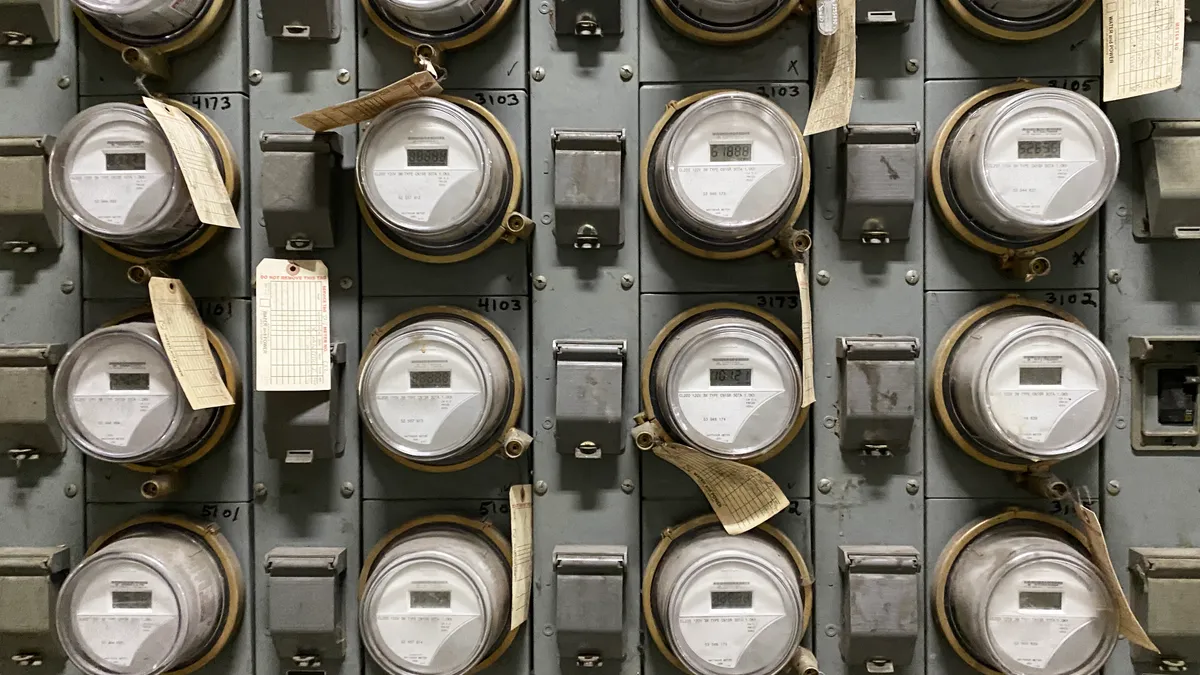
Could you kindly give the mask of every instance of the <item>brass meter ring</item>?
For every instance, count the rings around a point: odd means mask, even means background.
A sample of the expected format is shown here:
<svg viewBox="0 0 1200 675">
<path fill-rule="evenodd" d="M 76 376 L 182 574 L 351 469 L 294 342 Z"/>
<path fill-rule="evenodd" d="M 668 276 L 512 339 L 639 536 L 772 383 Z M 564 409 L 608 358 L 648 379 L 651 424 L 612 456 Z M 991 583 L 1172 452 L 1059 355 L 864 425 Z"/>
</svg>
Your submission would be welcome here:
<svg viewBox="0 0 1200 675">
<path fill-rule="evenodd" d="M 691 519 L 680 525 L 667 528 L 662 532 L 660 540 L 648 558 L 641 586 L 641 604 L 647 631 L 661 654 L 676 668 L 684 672 L 690 672 L 667 645 L 653 608 L 653 593 L 655 577 L 660 564 L 673 543 L 700 528 L 721 525 L 716 514 L 708 514 Z M 753 530 L 770 536 L 784 549 L 795 565 L 800 577 L 803 600 L 803 613 L 800 629 L 801 638 L 808 632 L 813 609 L 813 581 L 803 556 L 792 541 L 780 529 L 763 522 Z"/>
<path fill-rule="evenodd" d="M 178 242 L 165 245 L 162 252 L 152 251 L 114 244 L 92 236 L 96 245 L 108 254 L 132 265 L 144 265 L 178 260 L 194 254 L 211 241 L 224 228 L 203 224 L 196 231 Z M 172 99 L 162 99 L 167 103 L 179 109 L 186 114 L 198 125 L 211 146 L 226 189 L 232 201 L 236 202 L 239 196 L 240 175 L 233 147 L 226 134 L 206 116 L 194 107 Z"/>
<path fill-rule="evenodd" d="M 222 334 L 205 325 L 208 342 L 216 361 L 219 373 L 234 399 L 234 405 L 221 407 L 198 440 L 190 448 L 183 451 L 178 459 L 162 464 L 144 464 L 134 463 L 122 464 L 125 468 L 142 473 L 154 474 L 174 472 L 198 462 L 224 441 L 232 430 L 241 405 L 241 375 L 235 352 L 230 344 Z M 106 327 L 137 321 L 153 321 L 153 314 L 149 308 L 142 307 L 122 314 L 102 325 Z"/>
<path fill-rule="evenodd" d="M 439 264 L 460 262 L 479 255 L 503 239 L 524 236 L 519 230 L 528 227 L 517 211 L 521 200 L 523 179 L 520 159 L 513 137 L 494 115 L 482 106 L 473 101 L 455 96 L 439 95 L 438 98 L 454 103 L 479 117 L 495 131 L 507 153 L 512 180 L 507 199 L 497 211 L 492 224 L 485 228 L 479 233 L 446 253 L 431 253 L 431 249 L 417 248 L 410 242 L 402 243 L 379 224 L 367 204 L 362 190 L 356 180 L 356 196 L 361 216 L 367 226 L 380 242 L 393 251 L 407 258 L 421 262 Z M 514 231 L 509 224 L 515 215 L 521 219 L 523 226 Z"/>
<path fill-rule="evenodd" d="M 710 96 L 727 92 L 750 93 L 741 90 L 727 89 L 718 89 L 702 92 L 667 104 L 666 111 L 652 129 L 644 145 L 640 168 L 640 186 L 643 205 L 648 216 L 658 232 L 674 246 L 694 256 L 715 260 L 733 260 L 745 258 L 769 250 L 778 245 L 777 237 L 784 231 L 795 226 L 799 221 L 807 203 L 811 186 L 811 165 L 809 151 L 801 130 L 789 114 L 785 116 L 785 121 L 798 138 L 801 151 L 801 185 L 792 209 L 775 228 L 747 243 L 742 241 L 739 248 L 711 248 L 712 244 L 699 240 L 671 224 L 658 207 L 651 188 L 651 167 L 660 137 L 676 117 L 691 104 Z"/>
<path fill-rule="evenodd" d="M 1034 23 L 1035 27 L 1029 30 L 1020 30 L 1015 28 L 1016 22 L 991 14 L 993 20 L 1015 27 L 1005 27 L 991 24 L 983 20 L 980 12 L 974 11 L 960 0 L 941 0 L 943 6 L 958 23 L 968 30 L 982 37 L 1002 42 L 1024 42 L 1037 40 L 1057 33 L 1076 23 L 1090 8 L 1096 0 L 1080 0 L 1073 9 L 1070 5 L 1051 13 L 1047 18 Z"/>
<path fill-rule="evenodd" d="M 984 675 L 1005 675 L 984 664 L 971 655 L 957 636 L 946 598 L 950 573 L 955 563 L 969 544 L 987 531 L 999 526 L 1017 521 L 1029 521 L 1056 527 L 1077 541 L 1090 558 L 1094 558 L 1094 554 L 1083 533 L 1063 519 L 1039 512 L 1012 507 L 997 515 L 977 520 L 965 526 L 953 535 L 939 557 L 934 572 L 934 583 L 931 591 L 935 618 L 942 634 L 953 650 L 968 666 Z"/>
<path fill-rule="evenodd" d="M 715 302 L 691 308 L 673 317 L 658 333 L 651 343 L 643 360 L 640 384 L 643 413 L 646 421 L 657 421 L 661 417 L 657 414 L 658 404 L 651 381 L 660 351 L 667 340 L 681 328 L 690 322 L 712 312 L 722 312 L 746 315 L 766 323 L 778 332 L 792 350 L 799 363 L 803 351 L 800 338 L 792 329 L 774 315 L 745 304 L 728 302 Z M 795 439 L 808 419 L 811 407 L 803 407 L 786 434 L 772 447 L 763 454 L 739 462 L 751 466 L 760 464 L 773 458 Z M 661 441 L 679 443 L 659 421 L 658 425 L 661 430 Z"/>
<path fill-rule="evenodd" d="M 754 40 L 776 29 L 792 15 L 801 13 L 802 0 L 782 0 L 767 20 L 748 28 L 727 30 L 715 30 L 700 23 L 684 13 L 675 11 L 666 0 L 650 0 L 660 17 L 675 31 L 699 42 L 717 45 L 729 45 Z"/>
<path fill-rule="evenodd" d="M 515 427 L 520 417 L 524 398 L 524 384 L 520 360 L 515 347 L 509 338 L 494 322 L 475 312 L 458 307 L 443 305 L 421 307 L 401 314 L 372 331 L 359 361 L 359 383 L 364 375 L 368 356 L 385 337 L 398 329 L 420 320 L 448 316 L 466 321 L 485 331 L 503 351 L 511 373 L 512 397 L 509 403 L 510 409 L 493 440 L 484 451 L 462 462 L 444 465 L 431 465 L 414 462 L 393 452 L 385 452 L 390 458 L 408 468 L 428 473 L 446 473 L 464 470 L 481 462 L 504 448 L 506 431 Z M 384 445 L 368 431 L 377 445 Z M 505 450 L 505 456 L 515 458 Z"/>
<path fill-rule="evenodd" d="M 932 204 L 940 219 L 960 240 L 977 249 L 999 256 L 1003 259 L 1032 257 L 1059 246 L 1078 234 L 1092 218 L 1086 218 L 1072 225 L 1069 229 L 1043 240 L 1031 242 L 1012 241 L 1001 238 L 977 225 L 961 207 L 950 186 L 948 157 L 953 139 L 962 123 L 970 113 L 987 103 L 1010 94 L 1044 86 L 1024 81 L 1019 81 L 986 89 L 968 98 L 949 114 L 937 133 L 929 159 L 929 179 Z"/>
<path fill-rule="evenodd" d="M 119 33 L 103 26 L 77 7 L 73 10 L 80 24 L 93 36 L 104 45 L 115 50 L 123 56 L 127 50 L 133 49 L 139 53 L 148 52 L 151 59 L 155 56 L 167 56 L 187 51 L 196 48 L 212 37 L 224 23 L 234 4 L 234 0 L 209 0 L 196 19 L 182 28 L 163 36 L 145 37 Z"/>
<path fill-rule="evenodd" d="M 987 318 L 1021 309 L 1030 310 L 1086 328 L 1078 318 L 1065 311 L 1046 303 L 1015 296 L 1010 296 L 981 306 L 960 318 L 944 335 L 934 355 L 930 384 L 934 414 L 942 429 L 958 448 L 971 457 L 991 467 L 1011 472 L 1027 473 L 1051 466 L 1062 460 L 1048 460 L 1036 462 L 1015 462 L 999 458 L 1004 456 L 970 434 L 950 405 L 950 384 L 947 375 L 949 364 L 963 337 L 969 330 Z"/>
<path fill-rule="evenodd" d="M 219 633 L 207 651 L 196 659 L 177 669 L 164 673 L 164 675 L 191 675 L 210 663 L 229 643 L 238 627 L 245 606 L 243 572 L 235 552 L 216 524 L 212 523 L 203 524 L 186 517 L 172 514 L 149 514 L 134 518 L 110 530 L 92 542 L 85 554 L 91 556 L 120 535 L 131 530 L 151 525 L 162 525 L 177 529 L 199 537 L 215 556 L 226 585 L 226 599 L 225 616 Z"/>
<path fill-rule="evenodd" d="M 423 516 L 407 522 L 387 533 L 369 552 L 364 559 L 358 581 L 357 597 L 361 602 L 370 575 L 379 559 L 392 543 L 402 536 L 415 530 L 436 525 L 448 525 L 475 532 L 484 536 L 509 564 L 510 572 L 513 565 L 513 557 L 510 543 L 496 528 L 492 523 L 450 514 Z M 512 645 L 520 629 L 519 627 L 510 630 L 491 653 L 464 675 L 475 675 L 494 664 Z"/>
<path fill-rule="evenodd" d="M 441 50 L 452 50 L 465 47 L 481 40 L 493 32 L 506 18 L 516 4 L 516 0 L 502 0 L 471 23 L 456 30 L 444 33 L 425 33 L 403 25 L 390 19 L 384 11 L 379 10 L 374 0 L 359 0 L 366 15 L 377 28 L 394 40 L 415 50 L 423 44 L 430 44 Z"/>
</svg>

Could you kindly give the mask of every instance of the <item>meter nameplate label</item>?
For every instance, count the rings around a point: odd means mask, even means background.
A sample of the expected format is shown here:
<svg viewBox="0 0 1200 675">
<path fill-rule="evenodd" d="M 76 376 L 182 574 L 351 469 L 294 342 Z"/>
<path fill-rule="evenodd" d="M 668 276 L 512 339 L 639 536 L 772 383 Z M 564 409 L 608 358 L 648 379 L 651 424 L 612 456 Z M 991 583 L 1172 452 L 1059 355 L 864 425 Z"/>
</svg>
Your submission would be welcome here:
<svg viewBox="0 0 1200 675">
<path fill-rule="evenodd" d="M 1104 0 L 1103 5 L 1103 43 L 1104 65 L 1103 101 L 1111 101 L 1180 87 L 1182 80 L 1185 0 Z"/>
<path fill-rule="evenodd" d="M 476 398 L 480 392 L 450 392 L 424 393 L 417 392 L 381 392 L 375 395 L 376 405 L 385 424 L 397 435 L 406 441 L 421 445 L 429 445 L 433 443 L 436 436 L 452 413 L 469 401 Z"/>
<path fill-rule="evenodd" d="M 1072 206 L 1081 199 L 1081 183 L 1091 184 L 1100 180 L 1096 170 L 1076 180 L 1080 174 L 1094 167 L 1102 171 L 1095 144 L 1088 130 L 1076 119 L 1039 111 L 1023 112 L 1019 122 L 998 128 L 986 149 L 985 175 L 988 186 L 997 198 L 1017 210 L 1035 216 L 1055 217 L 1064 207 L 1053 203 L 1061 196 Z"/>
<path fill-rule="evenodd" d="M 767 176 L 781 167 L 783 163 L 715 163 L 679 165 L 676 171 L 682 188 L 689 199 L 700 209 L 713 216 L 728 218 L 734 217 L 747 194 Z"/>
<path fill-rule="evenodd" d="M 256 272 L 255 301 L 256 391 L 326 391 L 331 389 L 332 375 L 330 348 L 330 321 L 328 269 L 320 260 L 294 260 L 264 259 L 258 265 Z"/>
<path fill-rule="evenodd" d="M 161 628 L 177 621 L 176 617 L 171 615 L 145 613 L 136 615 L 114 615 L 106 614 L 88 615 L 78 614 L 75 619 L 79 631 L 83 639 L 100 660 L 110 665 L 121 667 L 127 667 L 131 665 L 143 646 L 148 642 L 161 639 L 155 636 Z"/>
<path fill-rule="evenodd" d="M 75 633 L 83 648 L 108 665 L 124 668 L 137 664 L 154 663 L 172 642 L 179 627 L 179 606 L 170 588 L 162 579 L 128 565 L 120 565 L 109 569 L 99 578 L 81 588 L 73 618 Z"/>
<path fill-rule="evenodd" d="M 240 226 L 227 189 L 210 146 L 191 118 L 179 108 L 149 97 L 143 97 L 143 102 L 163 129 L 182 174 L 194 207 L 200 221 L 208 225 L 236 229 Z"/>
<path fill-rule="evenodd" d="M 192 408 L 197 410 L 234 405 L 234 400 L 220 374 L 208 340 L 206 329 L 200 318 L 194 301 L 180 280 L 163 277 L 152 277 L 149 281 L 149 292 L 155 323 L 172 368 Z"/>
<path fill-rule="evenodd" d="M 711 665 L 722 668 L 735 668 L 740 661 L 745 651 L 758 636 L 769 627 L 784 617 L 784 615 L 745 614 L 726 616 L 715 615 L 701 616 L 682 616 L 677 620 L 682 638 L 699 657 Z"/>
<path fill-rule="evenodd" d="M 678 392 L 678 404 L 688 422 L 699 433 L 707 438 L 720 443 L 734 443 L 746 422 L 765 404 L 783 393 L 783 389 L 765 390 L 732 390 L 726 391 L 710 389 L 692 391 L 682 390 Z"/>
<path fill-rule="evenodd" d="M 1025 441 L 1036 443 L 1046 442 L 1062 420 L 1079 404 L 1100 391 L 1096 389 L 1081 390 L 1072 389 L 1026 390 L 1014 389 L 1000 389 L 989 398 L 997 421 L 1017 437 Z"/>
<path fill-rule="evenodd" d="M 69 174 L 71 189 L 76 199 L 87 213 L 103 222 L 114 225 L 124 225 L 137 207 L 143 207 L 147 191 L 157 187 L 159 183 L 168 178 L 167 169 L 160 161 L 159 153 L 151 152 L 145 143 L 138 142 L 136 149 L 143 159 L 144 164 L 140 167 L 111 171 L 100 164 L 108 157 L 114 155 L 99 152 L 78 161 Z M 127 154 L 136 154 L 129 150 L 134 141 L 122 141 L 122 149 Z"/>
<path fill-rule="evenodd" d="M 515 630 L 527 620 L 529 596 L 531 592 L 532 576 L 532 486 L 528 484 L 512 485 L 509 490 L 510 526 L 510 540 L 512 551 L 511 596 L 511 610 L 510 631 Z"/>
<path fill-rule="evenodd" d="M 406 77 L 401 80 L 376 91 L 353 100 L 293 117 L 294 121 L 316 132 L 322 132 L 371 120 L 387 109 L 404 101 L 425 96 L 435 96 L 441 93 L 442 89 L 435 78 L 429 71 L 422 70 Z"/>
<path fill-rule="evenodd" d="M 478 168 L 415 168 L 377 169 L 372 172 L 373 179 L 386 204 L 402 216 L 418 223 L 427 223 L 443 199 L 457 183 L 478 172 Z"/>
<path fill-rule="evenodd" d="M 789 500 L 769 476 L 756 468 L 736 462 L 712 458 L 694 449 L 675 443 L 662 443 L 654 447 L 654 454 L 687 473 L 702 491 L 727 532 L 732 535 L 741 534 L 762 524 L 789 505 Z"/>
<path fill-rule="evenodd" d="M 836 0 L 836 30 L 830 35 L 818 35 L 818 61 L 815 88 L 803 134 L 807 136 L 842 127 L 850 123 L 850 113 L 853 101 L 856 75 L 856 13 L 855 0 Z"/>
<path fill-rule="evenodd" d="M 998 646 L 1009 656 L 1023 665 L 1036 669 L 1044 669 L 1067 640 L 1088 624 L 1099 619 L 1094 616 L 1039 616 L 1007 614 L 989 617 L 989 627 L 993 635 L 1004 635 Z"/>
<path fill-rule="evenodd" d="M 459 631 L 480 619 L 479 614 L 464 614 L 416 613 L 407 611 L 395 612 L 382 611 L 376 614 L 376 620 L 382 641 L 402 660 L 416 666 L 428 666 L 438 654 L 444 644 Z"/>
<path fill-rule="evenodd" d="M 810 287 L 805 263 L 799 261 L 795 266 L 795 272 L 800 300 L 802 315 L 801 319 L 802 375 L 802 388 L 801 407 L 805 408 L 815 404 L 815 393 L 813 377 L 813 347 L 811 301 Z"/>
</svg>

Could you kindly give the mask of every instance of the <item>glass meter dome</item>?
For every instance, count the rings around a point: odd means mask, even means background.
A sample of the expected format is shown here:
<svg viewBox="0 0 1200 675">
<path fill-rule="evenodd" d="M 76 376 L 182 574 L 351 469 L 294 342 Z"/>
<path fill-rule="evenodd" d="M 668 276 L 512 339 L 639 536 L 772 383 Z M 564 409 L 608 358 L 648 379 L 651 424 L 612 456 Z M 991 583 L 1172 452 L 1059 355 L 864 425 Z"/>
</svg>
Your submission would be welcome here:
<svg viewBox="0 0 1200 675">
<path fill-rule="evenodd" d="M 197 20 L 212 0 L 71 0 L 75 7 L 109 31 L 117 35 L 126 35 L 144 39 L 170 36 L 181 31 Z"/>
<path fill-rule="evenodd" d="M 781 11 L 790 11 L 789 4 L 786 0 L 666 0 L 666 5 L 685 20 L 707 29 L 721 31 L 745 30 L 766 22 Z"/>
<path fill-rule="evenodd" d="M 389 19 L 407 28 L 426 34 L 451 33 L 465 29 L 496 10 L 502 0 L 373 0 Z"/>
</svg>

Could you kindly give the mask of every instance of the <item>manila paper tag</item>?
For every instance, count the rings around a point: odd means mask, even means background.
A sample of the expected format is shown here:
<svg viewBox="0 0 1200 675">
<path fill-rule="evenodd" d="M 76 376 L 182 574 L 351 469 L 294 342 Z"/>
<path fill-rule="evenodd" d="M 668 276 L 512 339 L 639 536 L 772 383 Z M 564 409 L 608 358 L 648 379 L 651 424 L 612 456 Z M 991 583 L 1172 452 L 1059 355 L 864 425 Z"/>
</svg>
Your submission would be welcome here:
<svg viewBox="0 0 1200 675">
<path fill-rule="evenodd" d="M 801 407 L 810 407 L 815 401 L 815 395 L 813 373 L 813 347 L 810 287 L 805 263 L 798 261 L 795 265 L 795 272 L 800 299 L 802 316 L 801 332 L 802 384 L 802 392 Z"/>
<path fill-rule="evenodd" d="M 1117 605 L 1120 631 L 1130 642 L 1156 653 L 1161 653 L 1148 636 L 1134 614 L 1126 598 L 1116 574 L 1099 520 L 1096 513 L 1081 503 L 1077 495 L 1071 493 L 1073 505 L 1084 527 L 1084 531 L 1088 547 L 1110 594 Z"/>
<path fill-rule="evenodd" d="M 789 500 L 769 476 L 754 467 L 732 461 L 716 459 L 683 445 L 669 442 L 656 445 L 653 450 L 656 455 L 688 474 L 704 494 L 728 534 L 735 535 L 748 531 L 765 522 L 788 506 Z"/>
<path fill-rule="evenodd" d="M 1184 43 L 1185 0 L 1103 0 L 1102 20 L 1103 85 L 1103 101 L 1111 101 L 1176 88 L 1182 83 Z"/>
<path fill-rule="evenodd" d="M 209 343 L 206 329 L 199 316 L 194 301 L 180 280 L 163 277 L 152 277 L 149 281 L 149 292 L 155 324 L 169 361 L 191 407 L 197 410 L 234 405 L 234 400 L 220 374 Z"/>
<path fill-rule="evenodd" d="M 425 69 L 412 74 L 397 82 L 353 100 L 295 116 L 292 120 L 315 132 L 321 132 L 370 120 L 389 108 L 404 101 L 425 96 L 435 96 L 441 93 L 442 89 L 433 74 Z"/>
<path fill-rule="evenodd" d="M 144 103 L 163 130 L 177 164 L 180 168 L 190 197 L 200 221 L 208 225 L 236 229 L 241 229 L 224 180 L 217 165 L 212 149 L 191 118 L 179 108 L 150 97 L 143 97 Z"/>
<path fill-rule="evenodd" d="M 256 268 L 255 293 L 255 358 L 256 374 L 255 387 L 257 391 L 327 391 L 331 389 L 330 320 L 328 272 L 326 265 L 321 260 L 285 260 L 268 258 L 261 261 Z"/>
<path fill-rule="evenodd" d="M 512 485 L 509 490 L 510 524 L 510 537 L 513 558 L 511 580 L 512 585 L 511 592 L 512 599 L 511 610 L 510 631 L 516 629 L 527 620 L 529 596 L 531 592 L 532 574 L 532 486 L 528 484 Z"/>
<path fill-rule="evenodd" d="M 830 34 L 818 34 L 818 60 L 814 92 L 803 134 L 807 136 L 842 127 L 849 124 L 856 76 L 856 15 L 855 0 L 836 0 L 836 10 L 827 14 L 836 15 L 836 29 Z"/>
</svg>

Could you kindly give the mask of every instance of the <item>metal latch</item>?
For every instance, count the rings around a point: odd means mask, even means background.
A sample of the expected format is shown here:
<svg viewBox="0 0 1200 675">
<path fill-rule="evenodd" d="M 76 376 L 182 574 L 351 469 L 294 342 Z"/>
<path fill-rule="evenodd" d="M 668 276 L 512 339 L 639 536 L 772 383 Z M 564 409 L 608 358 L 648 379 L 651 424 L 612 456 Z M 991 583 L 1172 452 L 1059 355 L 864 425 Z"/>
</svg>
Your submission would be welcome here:
<svg viewBox="0 0 1200 675">
<path fill-rule="evenodd" d="M 883 25 L 904 24 L 913 22 L 915 17 L 916 0 L 860 0 L 856 5 L 856 23 L 860 25 Z"/>
<path fill-rule="evenodd" d="M 1133 124 L 1131 132 L 1141 169 L 1145 207 L 1144 218 L 1134 218 L 1133 227 L 1134 234 L 1142 237 L 1176 239 L 1200 239 L 1200 187 L 1195 178 L 1200 169 L 1200 120 L 1164 120 L 1144 119 Z"/>
<path fill-rule="evenodd" d="M 554 197 L 556 213 L 555 236 L 560 246 L 571 246 L 580 250 L 622 245 L 625 239 L 621 216 L 625 131 L 554 129 L 551 134 L 554 151 Z"/>
<path fill-rule="evenodd" d="M 318 391 L 283 391 L 265 392 L 265 415 L 264 432 L 269 458 L 281 459 L 288 464 L 308 464 L 318 459 L 331 459 L 343 455 L 344 449 L 341 420 L 341 383 L 346 357 L 346 346 L 344 342 L 333 342 L 330 347 L 331 389 Z"/>
<path fill-rule="evenodd" d="M 305 40 L 336 40 L 341 36 L 339 0 L 262 0 L 261 14 L 267 37 Z"/>
<path fill-rule="evenodd" d="M 556 402 L 557 447 L 561 454 L 572 454 L 579 459 L 597 459 L 606 454 L 624 453 L 623 416 L 623 392 L 625 360 L 627 352 L 627 341 L 618 339 L 560 339 L 553 342 L 556 365 Z"/>
<path fill-rule="evenodd" d="M 262 216 L 270 246 L 291 251 L 305 251 L 334 247 L 333 218 L 337 206 L 334 185 L 334 177 L 341 164 L 341 137 L 333 132 L 273 132 L 260 135 L 260 146 L 263 154 L 261 178 Z"/>
<path fill-rule="evenodd" d="M 855 665 L 860 664 L 871 674 L 890 673 L 911 663 L 921 626 L 920 555 L 916 548 L 909 546 L 847 545 L 839 547 L 839 565 L 843 578 L 842 630 L 839 644 L 844 662 Z"/>
<path fill-rule="evenodd" d="M 60 0 L 0 0 L 0 47 L 31 47 L 41 45 L 58 44 L 60 35 Z"/>
<path fill-rule="evenodd" d="M 598 668 L 608 661 L 624 660 L 624 591 L 628 551 L 626 546 L 598 545 L 561 545 L 554 548 L 553 555 L 556 584 L 556 615 L 557 637 L 560 658 L 566 660 L 575 659 L 577 666 L 584 668 Z"/>
<path fill-rule="evenodd" d="M 34 254 L 42 250 L 58 249 L 62 248 L 62 233 L 61 216 L 50 190 L 48 174 L 48 157 L 55 141 L 53 136 L 33 137 L 0 137 L 0 253 Z"/>
<path fill-rule="evenodd" d="M 66 350 L 65 343 L 49 344 L 24 344 L 0 345 L 0 450 L 19 465 L 25 461 L 38 459 L 44 454 L 61 454 L 64 450 L 64 439 L 53 408 L 53 374 Z"/>
<path fill-rule="evenodd" d="M 623 33 L 623 28 L 621 0 L 555 0 L 551 12 L 551 21 L 556 34 L 586 37 L 619 36 Z"/>
<path fill-rule="evenodd" d="M 0 616 L 0 661 L 8 661 L 31 666 L 40 665 L 48 656 L 61 654 L 56 635 L 55 609 L 58 593 L 70 565 L 70 552 L 67 546 L 47 547 L 18 547 L 0 548 Z"/>
<path fill-rule="evenodd" d="M 268 631 L 272 637 L 279 657 L 301 667 L 320 667 L 322 658 L 341 659 L 345 654 L 345 637 L 342 606 L 343 582 L 346 565 L 346 549 L 336 547 L 295 547 L 279 546 L 266 553 L 264 566 L 268 576 Z"/>
<path fill-rule="evenodd" d="M 836 346 L 840 377 L 839 404 L 839 437 L 842 450 L 881 454 L 908 450 L 913 432 L 919 386 L 916 361 L 920 353 L 920 341 L 913 337 L 895 337 L 870 336 L 866 337 L 838 337 Z"/>
<path fill-rule="evenodd" d="M 866 244 L 881 244 L 908 239 L 921 172 L 917 144 L 921 136 L 918 124 L 854 124 L 843 128 L 839 133 L 842 169 L 840 177 L 843 190 L 843 207 L 839 233 L 841 239 L 861 241 Z"/>
</svg>

